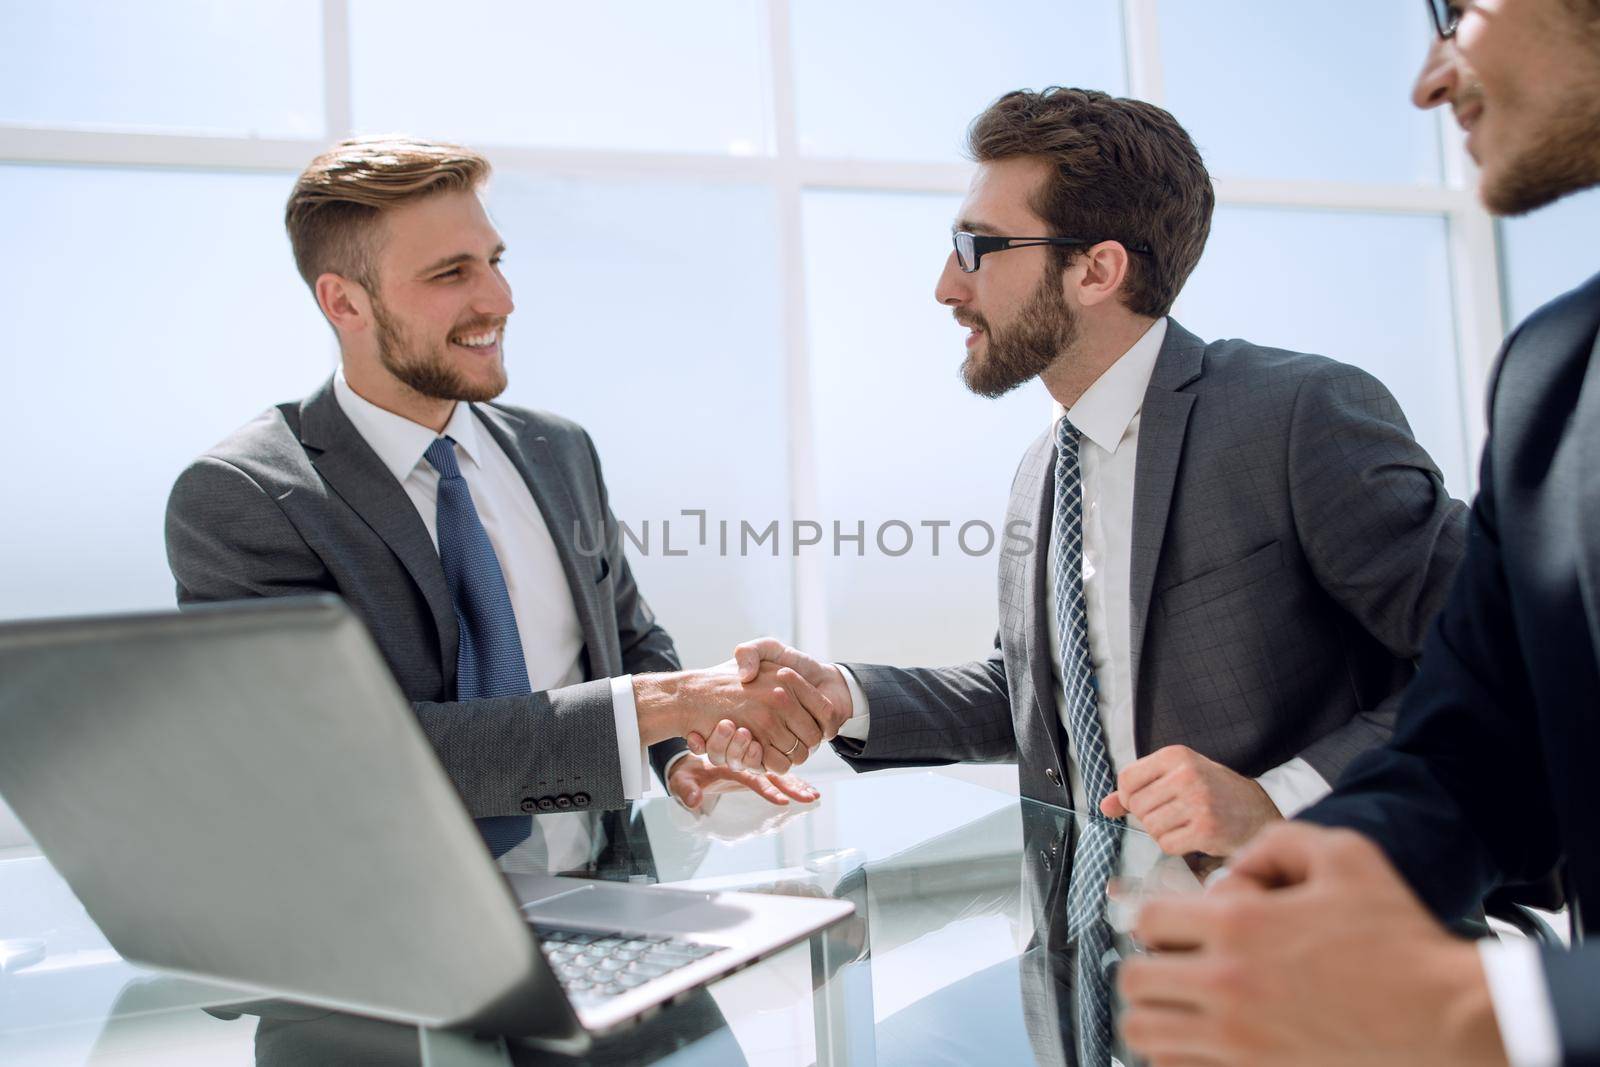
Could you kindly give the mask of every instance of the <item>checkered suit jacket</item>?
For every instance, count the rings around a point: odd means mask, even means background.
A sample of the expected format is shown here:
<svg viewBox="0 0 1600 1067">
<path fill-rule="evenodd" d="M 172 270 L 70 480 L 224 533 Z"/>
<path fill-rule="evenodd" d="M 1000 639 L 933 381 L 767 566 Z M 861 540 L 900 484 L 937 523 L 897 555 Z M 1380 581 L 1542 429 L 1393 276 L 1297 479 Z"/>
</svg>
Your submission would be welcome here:
<svg viewBox="0 0 1600 1067">
<path fill-rule="evenodd" d="M 1251 777 L 1300 755 L 1331 783 L 1356 755 L 1389 739 L 1399 692 L 1412 676 L 1426 629 L 1441 606 L 1464 551 L 1467 509 L 1447 495 L 1435 464 L 1416 442 L 1395 399 L 1372 375 L 1332 360 L 1227 340 L 1206 344 L 1171 321 L 1143 403 L 1135 482 L 1130 617 L 1136 748 L 1141 755 L 1180 743 Z M 1002 552 L 999 570 L 999 634 L 989 657 L 944 669 L 911 669 L 848 663 L 872 706 L 869 739 L 834 742 L 856 769 L 969 761 L 1018 762 L 1024 795 L 1069 807 L 1064 741 L 1053 692 L 1044 587 L 1053 492 L 1053 440 L 1047 431 L 1030 446 L 1017 469 L 1008 505 L 1007 530 L 1031 530 L 1027 551 Z"/>
</svg>

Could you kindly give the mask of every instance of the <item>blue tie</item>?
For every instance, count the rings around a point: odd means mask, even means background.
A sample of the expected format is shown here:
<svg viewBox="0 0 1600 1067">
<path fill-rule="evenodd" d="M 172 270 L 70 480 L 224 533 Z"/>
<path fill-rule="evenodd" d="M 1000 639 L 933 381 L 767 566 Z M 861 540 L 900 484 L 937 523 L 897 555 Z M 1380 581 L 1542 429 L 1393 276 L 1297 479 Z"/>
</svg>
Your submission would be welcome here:
<svg viewBox="0 0 1600 1067">
<path fill-rule="evenodd" d="M 531 689 L 519 632 L 501 566 L 473 503 L 468 484 L 459 471 L 452 437 L 438 437 L 425 451 L 425 458 L 439 474 L 436 511 L 438 550 L 458 621 L 457 700 L 530 695 Z M 493 856 L 498 857 L 531 835 L 531 817 L 519 815 L 481 818 L 475 821 Z"/>
<path fill-rule="evenodd" d="M 1079 431 L 1065 416 L 1058 422 L 1052 545 L 1060 659 L 1068 722 L 1087 807 L 1075 844 L 1067 897 L 1067 934 L 1077 940 L 1079 1050 L 1085 1066 L 1107 1064 L 1112 1035 L 1109 989 L 1103 962 L 1113 940 L 1103 916 L 1106 884 L 1113 873 L 1120 851 L 1122 823 L 1100 817 L 1097 803 L 1115 790 L 1115 780 L 1100 717 L 1088 638 L 1088 627 L 1083 585 L 1083 518 Z"/>
</svg>

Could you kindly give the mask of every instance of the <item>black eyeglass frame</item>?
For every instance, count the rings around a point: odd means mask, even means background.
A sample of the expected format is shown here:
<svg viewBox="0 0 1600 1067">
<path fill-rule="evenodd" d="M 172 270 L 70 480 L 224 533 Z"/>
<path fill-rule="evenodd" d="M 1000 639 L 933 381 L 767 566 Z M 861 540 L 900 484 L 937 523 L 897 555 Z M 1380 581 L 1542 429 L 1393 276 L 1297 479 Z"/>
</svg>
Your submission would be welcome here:
<svg viewBox="0 0 1600 1067">
<path fill-rule="evenodd" d="M 1427 0 L 1428 9 L 1436 32 L 1440 40 L 1448 40 L 1454 37 L 1464 13 L 1464 5 L 1453 0 Z"/>
<path fill-rule="evenodd" d="M 1037 237 L 982 235 L 964 231 L 952 231 L 952 239 L 958 265 L 963 273 L 975 273 L 979 268 L 983 256 L 1012 248 L 1048 245 L 1057 246 L 1091 246 L 1112 238 L 1091 239 L 1064 237 Z M 1154 255 L 1150 247 L 1119 242 L 1129 251 L 1137 254 Z M 967 265 L 967 257 L 962 248 L 964 238 L 971 246 L 971 267 Z"/>
</svg>

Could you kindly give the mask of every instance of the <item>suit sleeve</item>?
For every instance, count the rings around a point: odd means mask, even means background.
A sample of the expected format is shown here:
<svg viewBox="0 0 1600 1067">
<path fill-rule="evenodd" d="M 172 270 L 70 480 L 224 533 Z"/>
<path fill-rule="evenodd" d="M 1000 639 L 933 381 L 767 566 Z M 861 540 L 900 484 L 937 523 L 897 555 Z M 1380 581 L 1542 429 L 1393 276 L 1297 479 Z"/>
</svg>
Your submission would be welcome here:
<svg viewBox="0 0 1600 1067">
<path fill-rule="evenodd" d="M 1294 405 L 1287 456 L 1290 499 L 1299 541 L 1319 584 L 1353 621 L 1397 657 L 1414 659 L 1420 654 L 1429 625 L 1442 608 L 1465 551 L 1467 507 L 1447 494 L 1436 465 L 1413 437 L 1399 406 L 1381 382 L 1356 368 L 1329 362 L 1303 380 Z M 1399 702 L 1397 695 L 1359 714 L 1300 753 L 1327 781 L 1335 781 L 1357 755 L 1385 743 L 1391 737 Z"/>
<path fill-rule="evenodd" d="M 616 759 L 615 727 L 608 681 L 604 679 L 525 696 L 453 702 L 413 701 L 417 719 L 473 817 L 520 814 L 522 799 L 532 794 L 586 792 L 596 810 L 621 807 L 625 802 Z M 167 504 L 166 537 L 169 564 L 176 580 L 178 604 L 322 592 L 342 592 L 322 561 L 271 496 L 255 479 L 232 463 L 205 456 L 180 475 Z M 382 622 L 366 616 L 368 628 Z"/>
<path fill-rule="evenodd" d="M 995 650 L 987 658 L 952 667 L 908 669 L 857 663 L 844 664 L 861 687 L 871 706 L 871 727 L 866 741 L 840 736 L 833 743 L 840 756 L 858 772 L 897 766 L 928 766 L 962 762 L 1015 762 L 1018 757 L 1005 668 L 997 637 Z"/>
<path fill-rule="evenodd" d="M 1545 949 L 1541 955 L 1562 1052 L 1562 1062 L 1570 1067 L 1593 1067 L 1600 1064 L 1600 1014 L 1595 1011 L 1595 991 L 1600 988 L 1600 946 L 1586 945 L 1572 950 Z"/>
<path fill-rule="evenodd" d="M 1441 918 L 1452 921 L 1466 914 L 1498 882 L 1532 881 L 1554 869 L 1561 855 L 1521 641 L 1514 624 L 1496 520 L 1490 447 L 1485 450 L 1479 496 L 1473 507 L 1466 561 L 1442 615 L 1429 637 L 1419 678 L 1407 692 L 1393 743 L 1357 761 L 1330 797 L 1301 815 L 1310 822 L 1356 829 L 1376 841 L 1421 898 Z M 1594 1012 L 1593 991 L 1600 986 L 1600 949 L 1590 946 L 1570 951 L 1545 951 L 1542 960 L 1566 1064 L 1600 1064 L 1600 1019 Z"/>
<path fill-rule="evenodd" d="M 1459 919 L 1479 903 L 1486 891 L 1502 880 L 1532 881 L 1550 872 L 1560 856 L 1519 634 L 1514 626 L 1496 522 L 1491 453 L 1486 448 L 1478 498 L 1471 512 L 1466 559 L 1445 607 L 1427 639 L 1419 675 L 1406 693 L 1393 742 L 1355 761 L 1332 795 L 1302 815 L 1311 822 L 1353 828 L 1374 839 L 1430 908 L 1444 920 Z"/>
<path fill-rule="evenodd" d="M 625 554 L 617 522 L 611 508 L 598 453 L 586 431 L 583 437 L 592 462 L 604 524 L 604 541 L 607 565 L 612 576 L 613 597 L 624 667 L 627 674 L 681 671 L 681 662 L 670 634 L 660 624 L 638 587 Z M 649 760 L 664 783 L 667 766 L 677 754 L 688 750 L 683 738 L 672 738 L 649 747 Z"/>
</svg>

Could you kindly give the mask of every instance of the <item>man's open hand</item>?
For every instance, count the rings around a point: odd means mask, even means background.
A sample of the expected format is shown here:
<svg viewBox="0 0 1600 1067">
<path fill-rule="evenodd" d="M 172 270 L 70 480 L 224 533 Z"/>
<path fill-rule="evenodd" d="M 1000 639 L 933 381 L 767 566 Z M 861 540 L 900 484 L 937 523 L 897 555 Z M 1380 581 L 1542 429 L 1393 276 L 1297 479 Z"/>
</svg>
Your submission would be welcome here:
<svg viewBox="0 0 1600 1067">
<path fill-rule="evenodd" d="M 775 806 L 787 806 L 793 801 L 808 803 L 817 800 L 821 794 L 810 784 L 791 774 L 778 775 L 752 770 L 736 770 L 730 767 L 713 765 L 701 756 L 691 755 L 677 761 L 671 770 L 666 784 L 669 792 L 687 808 L 697 812 L 707 812 L 719 796 L 727 793 L 748 790 Z"/>
</svg>

